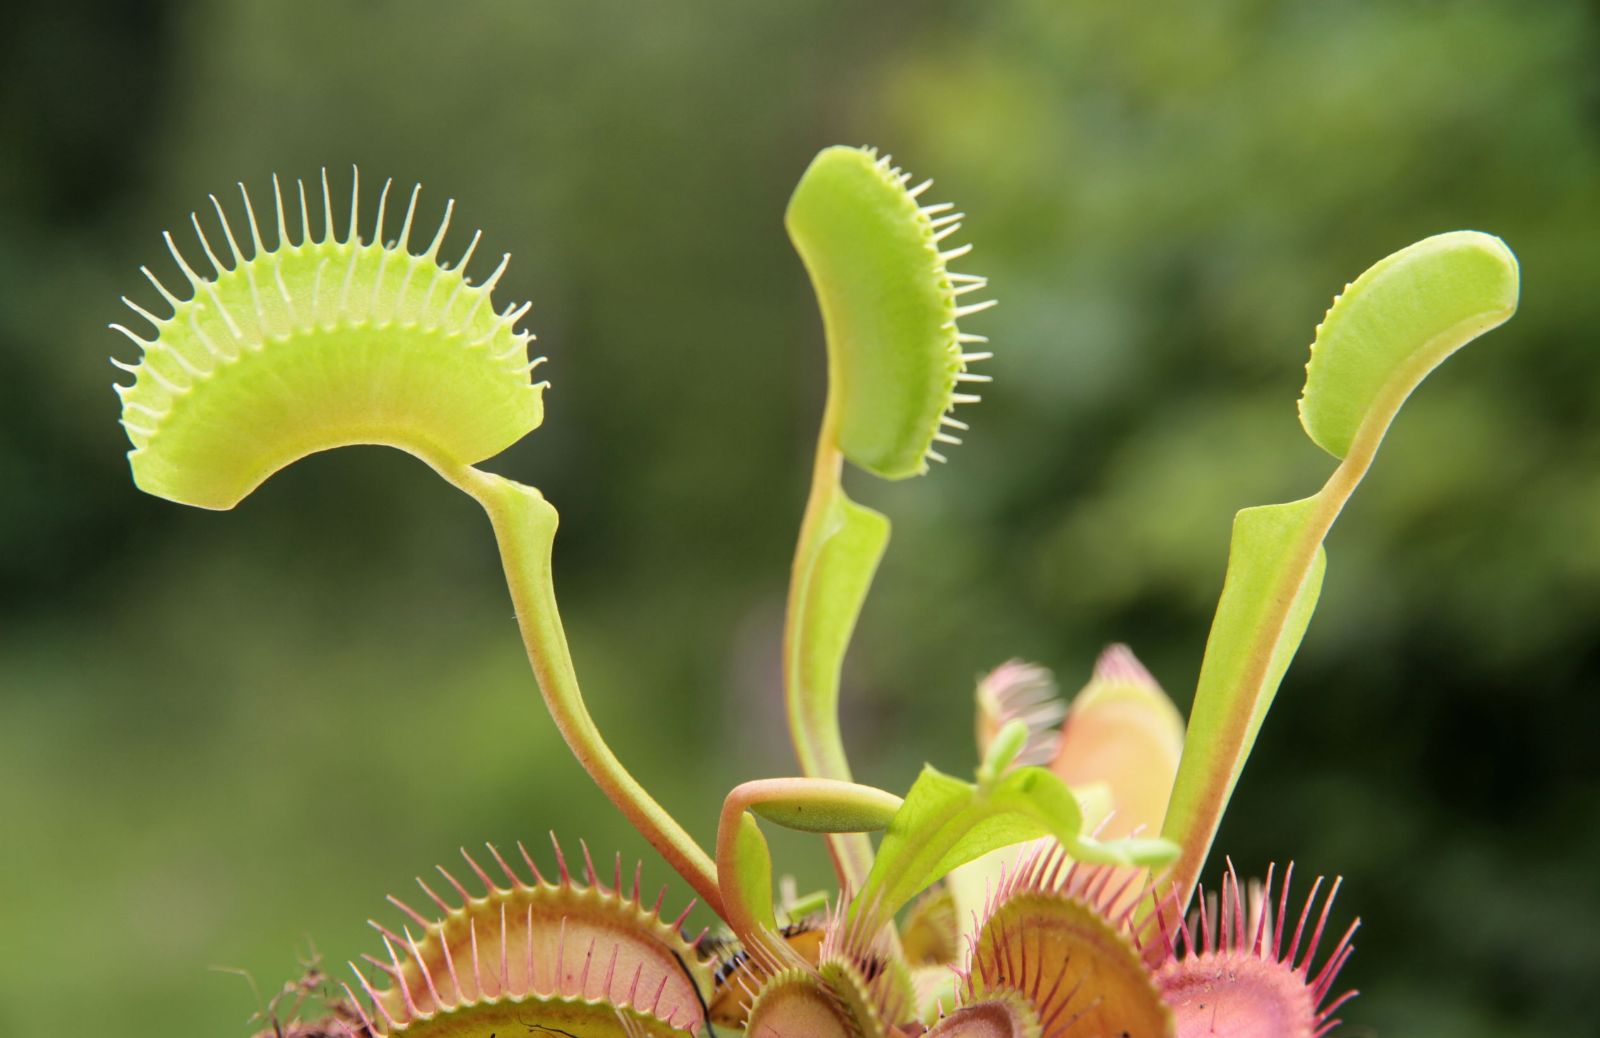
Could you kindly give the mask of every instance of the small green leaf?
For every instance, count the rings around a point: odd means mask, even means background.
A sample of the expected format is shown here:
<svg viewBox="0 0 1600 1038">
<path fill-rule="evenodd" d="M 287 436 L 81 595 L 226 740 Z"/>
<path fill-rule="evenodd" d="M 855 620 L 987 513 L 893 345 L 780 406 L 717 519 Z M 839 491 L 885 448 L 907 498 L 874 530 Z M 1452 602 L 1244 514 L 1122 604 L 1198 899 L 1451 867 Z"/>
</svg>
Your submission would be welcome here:
<svg viewBox="0 0 1600 1038">
<path fill-rule="evenodd" d="M 1171 860 L 1177 848 L 1164 840 L 1122 840 L 1102 843 L 1083 835 L 1081 809 L 1071 790 L 1056 775 L 1038 766 L 1013 770 L 985 789 L 927 767 L 913 786 L 883 839 L 874 866 L 854 906 L 858 912 L 863 906 L 887 919 L 918 893 L 959 866 L 998 848 L 1042 837 L 1056 838 L 1073 858 L 1086 862 L 1125 865 L 1156 865 Z"/>
<path fill-rule="evenodd" d="M 1427 238 L 1393 254 L 1369 268 L 1336 299 L 1316 333 L 1299 408 L 1303 426 L 1312 440 L 1335 457 L 1345 458 L 1362 423 L 1375 413 L 1385 426 L 1407 394 L 1437 365 L 1466 343 L 1508 319 L 1518 306 L 1519 270 L 1516 258 L 1499 238 L 1474 231 L 1456 231 Z"/>
</svg>

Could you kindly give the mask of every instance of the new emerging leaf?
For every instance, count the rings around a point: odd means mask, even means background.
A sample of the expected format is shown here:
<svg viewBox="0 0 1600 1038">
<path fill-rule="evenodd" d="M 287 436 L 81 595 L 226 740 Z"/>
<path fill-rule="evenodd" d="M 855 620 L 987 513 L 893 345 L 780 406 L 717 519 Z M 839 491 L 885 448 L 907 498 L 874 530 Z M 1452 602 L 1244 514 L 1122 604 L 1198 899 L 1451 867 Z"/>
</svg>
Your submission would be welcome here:
<svg viewBox="0 0 1600 1038">
<path fill-rule="evenodd" d="M 1170 861 L 1177 849 L 1161 839 L 1129 838 L 1101 842 L 1084 833 L 1082 811 L 1072 791 L 1053 773 L 1037 766 L 1015 769 L 987 784 L 971 784 L 926 765 L 885 833 L 876 861 L 851 910 L 888 920 L 920 892 L 955 869 L 991 851 L 1030 840 L 1051 836 L 1074 860 L 1103 864 L 1153 866 Z"/>
</svg>

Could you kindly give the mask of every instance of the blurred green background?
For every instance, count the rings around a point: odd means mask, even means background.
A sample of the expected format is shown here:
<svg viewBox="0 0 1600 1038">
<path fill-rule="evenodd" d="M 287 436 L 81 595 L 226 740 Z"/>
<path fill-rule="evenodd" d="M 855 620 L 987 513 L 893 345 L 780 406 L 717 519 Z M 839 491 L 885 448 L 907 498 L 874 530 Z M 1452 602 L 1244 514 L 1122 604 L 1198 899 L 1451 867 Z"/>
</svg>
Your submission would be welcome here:
<svg viewBox="0 0 1600 1038">
<path fill-rule="evenodd" d="M 1396 424 L 1380 463 L 1332 536 L 1324 598 L 1219 841 L 1245 872 L 1277 859 L 1348 877 L 1339 915 L 1365 917 L 1344 1034 L 1511 1038 L 1585 1031 L 1600 963 L 1600 766 L 1595 765 L 1600 667 L 1600 355 L 1600 14 L 1588 3 L 1202 0 L 1161 5 L 1062 3 L 166 3 L 18 7 L 0 38 L 0 962 L 0 1034 L 246 1035 L 250 990 L 207 965 L 245 967 L 268 989 L 290 976 L 309 936 L 333 965 L 375 948 L 364 920 L 459 846 L 561 835 L 636 856 L 646 851 L 572 762 L 536 701 L 486 525 L 473 505 L 398 451 L 346 450 L 295 465 L 229 515 L 186 510 L 139 495 L 128 481 L 107 353 L 127 357 L 118 294 L 154 305 L 137 266 L 172 271 L 158 234 L 237 181 L 363 171 L 423 183 L 422 224 L 457 197 L 457 227 L 485 227 L 479 275 L 509 249 L 508 297 L 531 298 L 551 381 L 547 425 L 492 466 L 543 488 L 564 515 L 556 562 L 567 625 L 594 713 L 624 760 L 705 841 L 728 786 L 791 768 L 775 678 L 782 599 L 823 383 L 819 320 L 780 223 L 786 195 L 814 151 L 831 142 L 876 143 L 972 214 L 967 230 L 1004 306 L 979 320 L 999 354 L 969 442 L 927 480 L 852 489 L 894 517 L 895 538 L 848 664 L 848 735 L 865 780 L 903 789 L 924 759 L 968 769 L 973 677 L 1014 654 L 1049 664 L 1074 689 L 1104 642 L 1128 640 L 1183 705 L 1191 694 L 1236 508 L 1309 494 L 1331 469 L 1294 420 L 1306 345 L 1333 292 L 1379 256 L 1428 233 L 1465 226 L 1500 233 L 1521 256 L 1525 303 L 1514 321 L 1440 370 Z M 812 885 L 828 874 L 816 843 L 778 839 L 782 861 Z"/>
</svg>

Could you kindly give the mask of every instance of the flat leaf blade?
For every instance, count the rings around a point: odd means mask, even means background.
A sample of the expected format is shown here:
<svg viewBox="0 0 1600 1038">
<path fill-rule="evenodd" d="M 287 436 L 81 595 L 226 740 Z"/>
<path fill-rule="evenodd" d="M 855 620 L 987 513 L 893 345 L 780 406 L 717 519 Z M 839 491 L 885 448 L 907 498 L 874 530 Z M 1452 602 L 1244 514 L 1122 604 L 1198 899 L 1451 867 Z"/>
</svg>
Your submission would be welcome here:
<svg viewBox="0 0 1600 1038">
<path fill-rule="evenodd" d="M 1244 509 L 1236 515 L 1224 585 L 1211 631 L 1162 835 L 1184 847 L 1183 862 L 1197 871 L 1267 711 L 1309 623 L 1321 589 L 1326 557 L 1321 545 L 1328 518 L 1320 495 L 1298 501 Z"/>
<path fill-rule="evenodd" d="M 801 764 L 808 775 L 846 780 L 851 776 L 840 738 L 837 718 L 840 675 L 846 650 L 889 536 L 890 522 L 882 514 L 853 502 L 840 490 L 828 505 L 823 530 L 799 574 L 795 621 L 786 650 L 790 677 L 789 715 Z"/>
</svg>

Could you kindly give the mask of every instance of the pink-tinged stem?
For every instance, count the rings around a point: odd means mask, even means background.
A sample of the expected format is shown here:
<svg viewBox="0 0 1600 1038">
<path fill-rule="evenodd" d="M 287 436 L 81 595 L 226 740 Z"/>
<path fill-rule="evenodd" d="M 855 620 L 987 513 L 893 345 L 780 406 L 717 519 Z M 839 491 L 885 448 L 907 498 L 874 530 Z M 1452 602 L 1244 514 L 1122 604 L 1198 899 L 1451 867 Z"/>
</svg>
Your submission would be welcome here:
<svg viewBox="0 0 1600 1038">
<path fill-rule="evenodd" d="M 480 503 L 488 514 L 495 533 L 523 641 L 545 703 L 558 728 L 580 764 L 631 823 L 719 917 L 727 919 L 713 861 L 672 816 L 629 773 L 603 739 L 582 698 L 558 610 L 553 587 L 551 555 L 558 514 L 537 490 L 477 469 L 435 465 L 441 474 Z"/>
</svg>

